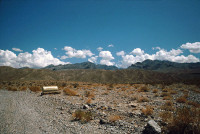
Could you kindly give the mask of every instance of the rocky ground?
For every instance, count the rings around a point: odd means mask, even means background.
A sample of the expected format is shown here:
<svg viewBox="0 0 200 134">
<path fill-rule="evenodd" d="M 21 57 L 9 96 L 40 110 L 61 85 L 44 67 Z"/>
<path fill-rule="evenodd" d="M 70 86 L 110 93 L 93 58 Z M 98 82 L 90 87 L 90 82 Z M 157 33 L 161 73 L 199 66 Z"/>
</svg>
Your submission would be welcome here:
<svg viewBox="0 0 200 134">
<path fill-rule="evenodd" d="M 129 84 L 111 84 L 107 85 L 99 84 L 86 84 L 82 83 L 75 86 L 72 84 L 61 88 L 61 94 L 48 94 L 41 96 L 41 92 L 34 92 L 28 89 L 24 91 L 9 91 L 4 89 L 0 90 L 0 133 L 6 134 L 11 133 L 32 133 L 36 134 L 45 133 L 87 133 L 85 134 L 94 133 L 137 133 L 139 134 L 143 132 L 147 133 L 144 129 L 148 122 L 154 120 L 157 124 L 162 130 L 162 133 L 166 133 L 164 127 L 168 124 L 166 117 L 160 116 L 165 112 L 174 113 L 175 109 L 186 106 L 191 108 L 195 107 L 198 108 L 200 101 L 200 91 L 199 87 L 192 85 L 175 84 L 167 86 L 159 85 Z M 80 116 L 88 116 L 86 117 L 79 117 L 78 112 L 79 111 Z M 80 114 L 80 111 L 89 114 Z"/>
</svg>

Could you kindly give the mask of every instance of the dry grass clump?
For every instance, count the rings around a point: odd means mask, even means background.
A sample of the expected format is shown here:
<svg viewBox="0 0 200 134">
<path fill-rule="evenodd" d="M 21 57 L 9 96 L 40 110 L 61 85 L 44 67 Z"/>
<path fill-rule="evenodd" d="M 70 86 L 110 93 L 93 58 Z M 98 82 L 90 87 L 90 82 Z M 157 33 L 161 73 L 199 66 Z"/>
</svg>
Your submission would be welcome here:
<svg viewBox="0 0 200 134">
<path fill-rule="evenodd" d="M 157 93 L 158 91 L 158 89 L 153 89 L 153 93 Z"/>
<path fill-rule="evenodd" d="M 195 107 L 200 107 L 200 104 L 197 102 L 191 101 L 187 101 L 187 104 L 190 105 L 194 106 Z"/>
<path fill-rule="evenodd" d="M 171 122 L 172 120 L 173 115 L 172 114 L 170 111 L 165 111 L 163 112 L 162 112 L 158 115 L 161 117 L 162 121 L 167 122 Z"/>
<path fill-rule="evenodd" d="M 146 108 L 144 108 L 141 110 L 144 115 L 148 116 L 153 114 L 153 108 L 150 106 L 146 106 Z"/>
<path fill-rule="evenodd" d="M 95 96 L 94 93 L 89 91 L 85 91 L 84 95 L 85 93 L 85 97 L 92 98 L 96 97 Z"/>
<path fill-rule="evenodd" d="M 138 91 L 141 92 L 148 92 L 149 90 L 149 88 L 145 85 L 141 87 L 140 87 Z"/>
<path fill-rule="evenodd" d="M 177 94 L 177 91 L 173 90 L 172 90 L 171 89 L 170 94 L 174 94 L 172 95 Z"/>
<path fill-rule="evenodd" d="M 12 91 L 17 91 L 17 88 L 15 87 L 9 86 L 7 89 L 7 90 Z"/>
<path fill-rule="evenodd" d="M 173 134 L 199 134 L 200 132 L 200 109 L 194 108 L 188 108 L 184 107 L 184 108 L 179 109 L 175 111 L 175 114 L 174 114 L 172 119 L 174 119 L 168 124 L 167 129 L 168 133 Z"/>
<path fill-rule="evenodd" d="M 78 120 L 82 122 L 83 123 L 90 122 L 88 121 L 92 120 L 92 113 L 89 111 L 76 110 L 73 114 L 72 112 L 72 116 L 74 120 Z"/>
<path fill-rule="evenodd" d="M 141 96 L 143 97 L 138 97 L 137 100 L 139 102 L 149 102 L 149 99 L 146 97 L 145 97 Z"/>
<path fill-rule="evenodd" d="M 109 118 L 110 123 L 111 122 L 115 122 L 121 119 L 122 118 L 118 115 L 111 115 Z"/>
<path fill-rule="evenodd" d="M 171 89 L 165 88 L 161 91 L 163 92 L 167 92 Z"/>
<path fill-rule="evenodd" d="M 181 96 L 175 100 L 179 103 L 186 103 L 187 101 L 186 97 L 185 96 Z"/>
<path fill-rule="evenodd" d="M 78 96 L 77 92 L 75 90 L 67 89 L 69 88 L 63 90 L 63 91 L 66 95 L 73 96 Z"/>
<path fill-rule="evenodd" d="M 157 93 L 153 96 L 155 97 L 159 97 L 159 94 Z"/>
<path fill-rule="evenodd" d="M 27 90 L 27 87 L 24 86 L 22 87 L 18 90 L 23 91 Z"/>
<path fill-rule="evenodd" d="M 91 98 L 89 98 L 86 100 L 86 104 L 91 104 L 92 101 Z"/>
<path fill-rule="evenodd" d="M 173 103 L 170 101 L 166 101 L 164 105 L 162 106 L 161 107 L 162 110 L 169 111 L 173 111 L 174 110 Z"/>
<path fill-rule="evenodd" d="M 34 92 L 38 92 L 42 90 L 41 89 L 39 86 L 33 86 L 29 87 L 30 90 Z"/>
<path fill-rule="evenodd" d="M 164 95 L 163 100 L 171 100 L 173 98 L 170 96 L 165 96 Z"/>
<path fill-rule="evenodd" d="M 171 95 L 167 92 L 162 92 L 160 96 L 162 97 L 166 96 L 170 96 Z"/>
</svg>

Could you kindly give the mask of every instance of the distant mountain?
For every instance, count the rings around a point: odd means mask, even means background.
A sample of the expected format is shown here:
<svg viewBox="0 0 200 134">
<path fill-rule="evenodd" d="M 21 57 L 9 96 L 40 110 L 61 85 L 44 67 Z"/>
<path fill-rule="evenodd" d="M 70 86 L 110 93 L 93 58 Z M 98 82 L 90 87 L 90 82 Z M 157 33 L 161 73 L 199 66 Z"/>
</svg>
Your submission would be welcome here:
<svg viewBox="0 0 200 134">
<path fill-rule="evenodd" d="M 56 70 L 60 70 L 75 69 L 96 69 L 111 70 L 115 70 L 119 69 L 115 66 L 110 66 L 97 64 L 97 65 L 93 63 L 89 62 L 84 62 L 82 63 L 69 64 L 61 65 L 53 66 L 55 65 L 50 65 L 44 68 L 45 69 Z"/>
<path fill-rule="evenodd" d="M 152 60 L 146 60 L 142 62 L 138 62 L 135 64 L 133 64 L 127 68 L 130 69 L 136 69 L 151 70 L 164 72 L 168 72 L 180 70 L 200 70 L 200 62 L 196 63 L 177 63 L 168 61 Z"/>
</svg>

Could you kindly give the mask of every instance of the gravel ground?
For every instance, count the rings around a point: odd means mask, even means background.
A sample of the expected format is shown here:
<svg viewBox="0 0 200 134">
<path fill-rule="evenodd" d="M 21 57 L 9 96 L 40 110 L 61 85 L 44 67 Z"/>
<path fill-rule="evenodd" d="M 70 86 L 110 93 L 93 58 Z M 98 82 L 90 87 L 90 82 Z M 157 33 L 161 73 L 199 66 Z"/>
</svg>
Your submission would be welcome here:
<svg viewBox="0 0 200 134">
<path fill-rule="evenodd" d="M 28 134 L 55 133 L 57 134 L 60 133 L 107 133 L 106 131 L 102 130 L 99 129 L 98 126 L 91 126 L 91 124 L 82 124 L 78 122 L 75 122 L 71 121 L 71 114 L 67 113 L 65 110 L 61 110 L 66 107 L 61 108 L 60 110 L 62 104 L 63 106 L 64 101 L 60 100 L 58 101 L 51 97 L 47 96 L 42 96 L 41 98 L 40 94 L 30 93 L 30 91 L 20 92 L 15 92 L 3 90 L 0 90 L 0 133 L 3 134 L 12 134 L 10 133 L 21 134 L 23 133 Z"/>
</svg>

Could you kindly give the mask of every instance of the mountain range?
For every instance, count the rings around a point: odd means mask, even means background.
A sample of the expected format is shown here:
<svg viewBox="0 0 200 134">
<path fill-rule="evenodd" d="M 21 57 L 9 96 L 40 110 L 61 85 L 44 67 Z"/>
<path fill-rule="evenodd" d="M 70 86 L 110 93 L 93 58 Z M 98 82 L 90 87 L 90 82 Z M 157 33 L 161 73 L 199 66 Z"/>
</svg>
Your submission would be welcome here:
<svg viewBox="0 0 200 134">
<path fill-rule="evenodd" d="M 146 60 L 142 62 L 138 62 L 134 64 L 133 64 L 126 69 L 138 69 L 147 70 L 163 72 L 168 72 L 183 71 L 188 70 L 186 71 L 196 70 L 200 70 L 200 62 L 194 63 L 179 63 L 167 61 L 153 60 Z M 57 70 L 61 70 L 78 69 L 94 69 L 111 70 L 117 70 L 122 68 L 118 68 L 115 66 L 111 66 L 96 64 L 89 62 L 82 62 L 84 63 L 80 63 L 70 64 L 61 65 L 53 66 L 55 65 L 50 65 L 44 68 L 44 69 L 48 69 L 56 71 Z"/>
<path fill-rule="evenodd" d="M 170 72 L 185 70 L 189 71 L 194 70 L 200 70 L 200 62 L 194 63 L 179 63 L 167 61 L 153 60 L 146 60 L 142 62 L 138 62 L 135 64 L 133 64 L 127 68 L 130 69 L 137 69 L 150 70 L 164 72 Z"/>
<path fill-rule="evenodd" d="M 111 66 L 96 64 L 89 62 L 84 62 L 82 63 L 69 64 L 61 65 L 53 66 L 55 65 L 50 65 L 44 68 L 45 69 L 56 70 L 60 70 L 75 69 L 96 69 L 111 70 L 115 70 L 119 69 L 115 66 Z"/>
</svg>

